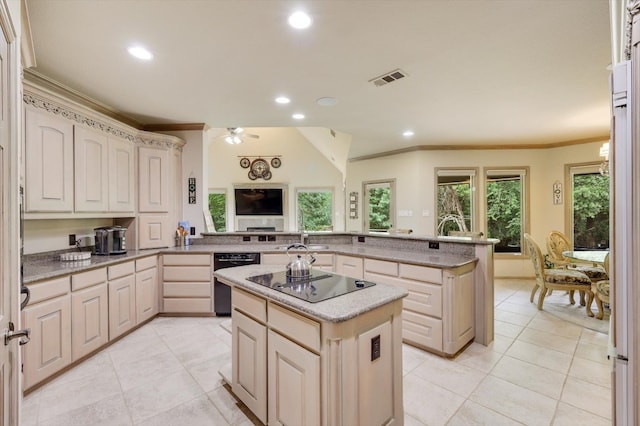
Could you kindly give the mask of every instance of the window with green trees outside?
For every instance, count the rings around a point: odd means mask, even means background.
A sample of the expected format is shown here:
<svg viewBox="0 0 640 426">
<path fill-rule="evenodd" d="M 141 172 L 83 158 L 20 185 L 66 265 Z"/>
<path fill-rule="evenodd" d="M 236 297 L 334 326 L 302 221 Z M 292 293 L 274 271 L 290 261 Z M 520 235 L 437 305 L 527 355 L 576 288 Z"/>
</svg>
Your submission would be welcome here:
<svg viewBox="0 0 640 426">
<path fill-rule="evenodd" d="M 226 232 L 226 192 L 222 191 L 210 191 L 209 196 L 209 200 L 208 207 L 212 217 L 214 224 L 216 232 Z"/>
<path fill-rule="evenodd" d="M 325 189 L 299 189 L 297 193 L 298 230 L 303 231 L 329 231 L 333 230 L 333 191 Z"/>
</svg>

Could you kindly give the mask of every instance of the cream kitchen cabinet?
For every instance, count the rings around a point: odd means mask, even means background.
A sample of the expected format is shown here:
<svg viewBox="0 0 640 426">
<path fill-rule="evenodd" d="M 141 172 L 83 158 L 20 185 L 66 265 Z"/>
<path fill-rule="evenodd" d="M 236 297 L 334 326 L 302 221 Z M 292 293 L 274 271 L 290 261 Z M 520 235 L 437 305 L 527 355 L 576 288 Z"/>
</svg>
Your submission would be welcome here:
<svg viewBox="0 0 640 426">
<path fill-rule="evenodd" d="M 287 264 L 293 259 L 295 259 L 295 254 L 298 252 L 291 252 L 292 257 L 290 257 L 285 253 L 264 253 L 261 257 L 261 263 L 271 265 L 281 265 L 284 271 Z M 312 253 L 316 259 L 312 266 L 313 269 L 318 269 L 328 271 L 334 271 L 334 255 L 330 253 Z M 300 252 L 304 254 L 304 251 Z"/>
<path fill-rule="evenodd" d="M 74 198 L 73 129 L 72 123 L 65 119 L 37 109 L 25 108 L 25 212 L 46 212 L 71 213 L 74 208 Z"/>
<path fill-rule="evenodd" d="M 109 312 L 109 339 L 112 340 L 117 337 L 133 328 L 136 324 L 136 292 L 135 261 L 129 261 L 108 267 Z"/>
<path fill-rule="evenodd" d="M 445 355 L 454 355 L 475 337 L 474 320 L 474 282 L 473 275 L 475 263 L 452 269 L 444 269 L 373 259 L 364 259 L 364 279 L 404 288 L 408 290 L 408 296 L 403 299 L 403 313 L 402 324 L 403 340 L 407 343 Z"/>
<path fill-rule="evenodd" d="M 150 213 L 169 212 L 171 205 L 169 198 L 171 177 L 172 175 L 171 171 L 169 151 L 165 149 L 142 146 L 138 148 L 138 169 L 139 201 L 138 210 L 142 213 Z"/>
<path fill-rule="evenodd" d="M 109 142 L 106 133 L 80 126 L 74 126 L 74 166 L 75 184 L 74 188 L 76 212 L 106 212 L 109 207 Z"/>
<path fill-rule="evenodd" d="M 135 296 L 136 300 L 136 324 L 140 324 L 154 317 L 158 312 L 158 291 L 157 268 L 157 256 L 153 255 L 142 259 L 135 260 L 136 269 L 135 286 L 136 292 Z"/>
<path fill-rule="evenodd" d="M 162 311 L 168 313 L 213 313 L 213 295 L 212 254 L 188 254 L 166 254 L 162 256 L 162 282 L 163 306 Z"/>
<path fill-rule="evenodd" d="M 360 257 L 348 256 L 339 254 L 335 256 L 335 273 L 358 279 L 363 279 L 363 259 Z"/>
<path fill-rule="evenodd" d="M 23 387 L 27 389 L 69 365 L 72 360 L 71 333 L 71 315 L 70 276 L 30 284 L 31 298 L 29 303 L 22 312 L 23 327 L 31 329 L 31 339 L 29 344 L 22 346 L 22 355 L 24 376 Z"/>
<path fill-rule="evenodd" d="M 109 327 L 107 268 L 100 268 L 73 275 L 71 279 L 72 292 L 71 296 L 72 342 L 72 360 L 75 361 L 98 349 L 109 341 Z"/>
<path fill-rule="evenodd" d="M 317 352 L 320 346 L 319 335 L 320 326 L 317 322 L 277 306 L 268 306 L 265 299 L 234 287 L 232 291 L 233 308 L 232 313 L 232 390 L 263 423 L 271 425 L 287 425 L 318 424 L 320 417 L 320 358 Z M 313 347 L 317 353 L 312 352 L 304 347 L 305 343 Z"/>
<path fill-rule="evenodd" d="M 135 209 L 135 199 L 134 195 L 135 181 L 134 144 L 124 139 L 109 136 L 108 146 L 109 144 L 109 176 L 108 180 L 109 184 L 109 211 L 114 212 L 133 212 Z"/>
</svg>

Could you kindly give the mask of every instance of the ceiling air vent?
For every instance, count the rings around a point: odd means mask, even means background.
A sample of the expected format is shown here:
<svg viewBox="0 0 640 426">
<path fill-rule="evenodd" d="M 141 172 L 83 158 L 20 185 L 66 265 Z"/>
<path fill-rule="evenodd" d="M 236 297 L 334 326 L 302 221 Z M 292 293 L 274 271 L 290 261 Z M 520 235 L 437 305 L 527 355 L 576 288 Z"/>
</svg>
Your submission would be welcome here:
<svg viewBox="0 0 640 426">
<path fill-rule="evenodd" d="M 403 78 L 408 75 L 399 69 L 395 69 L 395 70 L 369 80 L 371 82 L 376 86 L 382 86 L 395 81 L 399 79 Z"/>
</svg>

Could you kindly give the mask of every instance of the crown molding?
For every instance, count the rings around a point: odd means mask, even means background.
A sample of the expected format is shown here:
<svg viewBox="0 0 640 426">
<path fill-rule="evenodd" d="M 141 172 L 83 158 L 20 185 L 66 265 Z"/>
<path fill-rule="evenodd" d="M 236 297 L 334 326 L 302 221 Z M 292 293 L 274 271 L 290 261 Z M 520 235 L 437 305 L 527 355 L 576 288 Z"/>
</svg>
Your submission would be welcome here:
<svg viewBox="0 0 640 426">
<path fill-rule="evenodd" d="M 205 123 L 177 123 L 173 124 L 148 124 L 142 126 L 142 130 L 152 132 L 175 131 L 203 131 L 208 130 L 209 126 Z"/>
<path fill-rule="evenodd" d="M 50 93 L 64 98 L 89 109 L 139 130 L 143 127 L 139 122 L 130 117 L 123 114 L 111 107 L 86 95 L 32 69 L 24 69 L 24 82 L 30 84 Z"/>
<path fill-rule="evenodd" d="M 347 161 L 354 162 L 385 157 L 406 153 L 420 151 L 438 151 L 481 150 L 509 150 L 532 149 L 547 149 L 578 145 L 606 141 L 610 139 L 610 134 L 605 135 L 577 140 L 572 140 L 548 143 L 544 144 L 538 143 L 508 144 L 474 145 L 467 144 L 455 145 L 424 145 L 414 146 L 396 150 L 388 151 L 367 155 L 352 158 Z"/>
</svg>

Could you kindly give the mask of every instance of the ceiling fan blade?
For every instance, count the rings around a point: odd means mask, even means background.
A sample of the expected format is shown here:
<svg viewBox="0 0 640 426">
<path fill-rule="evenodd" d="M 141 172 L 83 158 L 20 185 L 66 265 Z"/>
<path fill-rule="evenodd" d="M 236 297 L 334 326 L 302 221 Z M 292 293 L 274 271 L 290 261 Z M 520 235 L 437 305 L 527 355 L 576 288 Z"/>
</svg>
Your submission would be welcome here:
<svg viewBox="0 0 640 426">
<path fill-rule="evenodd" d="M 252 134 L 246 133 L 243 136 L 254 138 L 257 138 L 255 139 L 259 138 L 259 135 Z"/>
</svg>

